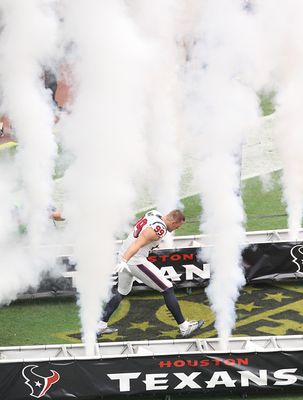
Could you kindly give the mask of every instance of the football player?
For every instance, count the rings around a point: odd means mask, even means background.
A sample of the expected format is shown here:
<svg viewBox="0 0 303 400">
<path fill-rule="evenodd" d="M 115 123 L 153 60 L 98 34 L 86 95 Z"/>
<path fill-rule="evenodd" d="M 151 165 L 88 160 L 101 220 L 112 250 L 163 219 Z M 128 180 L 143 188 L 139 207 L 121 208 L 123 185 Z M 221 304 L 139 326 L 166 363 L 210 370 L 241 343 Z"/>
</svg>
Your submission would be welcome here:
<svg viewBox="0 0 303 400">
<path fill-rule="evenodd" d="M 101 320 L 98 326 L 98 335 L 117 331 L 117 329 L 106 325 L 110 317 L 117 308 L 124 296 L 131 292 L 134 278 L 138 278 L 149 287 L 163 294 L 165 303 L 179 327 L 180 331 L 182 337 L 189 337 L 204 324 L 204 320 L 192 321 L 188 321 L 184 318 L 174 291 L 171 281 L 164 277 L 158 268 L 147 259 L 150 251 L 159 245 L 160 240 L 166 235 L 167 231 L 171 232 L 179 228 L 185 222 L 185 216 L 181 211 L 176 209 L 163 216 L 161 213 L 156 210 L 149 211 L 135 223 L 134 228 L 122 245 L 119 252 L 120 261 L 116 267 L 115 272 L 118 273 L 118 287 L 110 300 L 105 306 Z"/>
</svg>

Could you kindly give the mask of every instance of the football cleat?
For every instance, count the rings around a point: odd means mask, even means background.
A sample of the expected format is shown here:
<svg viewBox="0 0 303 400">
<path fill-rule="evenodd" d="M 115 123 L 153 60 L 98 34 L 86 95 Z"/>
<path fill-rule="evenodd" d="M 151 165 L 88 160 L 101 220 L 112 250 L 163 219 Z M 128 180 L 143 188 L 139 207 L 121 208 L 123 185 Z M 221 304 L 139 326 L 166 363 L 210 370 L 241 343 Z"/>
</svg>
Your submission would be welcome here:
<svg viewBox="0 0 303 400">
<path fill-rule="evenodd" d="M 98 323 L 97 336 L 99 336 L 105 334 L 109 334 L 114 333 L 118 331 L 118 328 L 108 326 L 106 322 L 101 321 Z"/>
<path fill-rule="evenodd" d="M 201 328 L 205 321 L 204 320 L 200 320 L 196 321 L 189 321 L 188 329 L 180 330 L 182 337 L 188 337 L 192 336 L 192 335 L 197 329 Z"/>
</svg>

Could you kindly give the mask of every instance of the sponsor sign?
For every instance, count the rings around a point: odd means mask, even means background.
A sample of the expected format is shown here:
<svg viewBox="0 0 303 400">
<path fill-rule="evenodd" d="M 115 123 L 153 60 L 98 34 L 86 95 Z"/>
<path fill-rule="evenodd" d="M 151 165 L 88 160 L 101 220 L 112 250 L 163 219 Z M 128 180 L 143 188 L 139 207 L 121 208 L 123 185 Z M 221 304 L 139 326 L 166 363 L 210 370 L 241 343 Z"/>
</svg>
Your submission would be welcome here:
<svg viewBox="0 0 303 400">
<path fill-rule="evenodd" d="M 274 281 L 298 279 L 303 278 L 303 243 L 279 242 L 252 244 L 246 247 L 242 253 L 242 263 L 247 283 L 254 282 L 269 282 Z M 153 263 L 158 267 L 166 278 L 172 281 L 177 288 L 198 286 L 202 287 L 207 285 L 209 280 L 211 267 L 207 261 L 203 253 L 203 248 L 199 247 L 191 247 L 189 248 L 154 250 L 147 259 Z M 75 286 L 74 281 L 76 265 L 70 263 L 66 257 L 61 260 L 66 266 L 68 276 L 55 279 L 45 275 L 37 292 L 41 293 L 46 292 L 54 293 L 75 291 Z M 146 289 L 147 287 L 140 281 L 135 279 L 133 289 Z M 33 295 L 33 290 L 29 292 Z"/>
<path fill-rule="evenodd" d="M 50 362 L 36 362 L 31 364 L 15 363 L 0 364 L 0 397 L 7 400 L 34 399 L 40 398 L 61 400 L 73 398 L 83 398 L 92 400 L 113 395 L 127 395 L 173 393 L 186 393 L 215 394 L 219 393 L 234 394 L 249 394 L 254 393 L 303 391 L 303 351 L 294 351 L 254 353 L 220 354 L 211 355 L 203 354 L 187 354 L 175 356 L 137 356 L 119 359 L 77 360 Z"/>
</svg>

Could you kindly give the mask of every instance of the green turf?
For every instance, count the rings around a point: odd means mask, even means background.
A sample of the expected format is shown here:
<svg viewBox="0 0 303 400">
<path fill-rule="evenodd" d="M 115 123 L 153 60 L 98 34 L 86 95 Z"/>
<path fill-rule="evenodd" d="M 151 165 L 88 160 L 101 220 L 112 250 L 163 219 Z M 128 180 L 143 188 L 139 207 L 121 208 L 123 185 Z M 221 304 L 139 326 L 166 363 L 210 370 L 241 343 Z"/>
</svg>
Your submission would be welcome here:
<svg viewBox="0 0 303 400">
<path fill-rule="evenodd" d="M 246 217 L 246 222 L 245 227 L 246 231 L 282 229 L 287 228 L 287 220 L 285 204 L 282 199 L 281 171 L 277 171 L 271 174 L 269 189 L 264 190 L 261 181 L 258 177 L 245 180 L 242 183 L 241 191 Z M 199 194 L 181 199 L 184 206 L 184 212 L 186 216 L 186 223 L 176 231 L 176 235 L 198 235 L 200 232 L 200 216 L 203 212 Z M 137 217 L 142 216 L 143 212 L 137 215 Z"/>
<path fill-rule="evenodd" d="M 259 93 L 260 105 L 260 107 L 262 111 L 262 114 L 265 116 L 272 114 L 275 110 L 275 100 L 276 92 L 273 90 L 264 90 Z"/>
<path fill-rule="evenodd" d="M 9 306 L 5 306 L 0 309 L 0 346 L 28 345 L 43 344 L 52 344 L 61 343 L 62 339 L 58 336 L 58 332 L 79 330 L 78 308 L 74 298 L 62 298 L 58 299 L 41 299 L 22 301 L 16 301 Z"/>
<path fill-rule="evenodd" d="M 282 199 L 282 189 L 280 180 L 281 178 L 281 170 L 272 174 L 272 185 L 268 191 L 263 191 L 261 181 L 259 178 L 254 178 L 244 181 L 242 185 L 242 195 L 245 211 L 247 216 L 246 231 L 259 230 L 283 229 L 287 228 L 287 220 L 285 204 Z"/>
<path fill-rule="evenodd" d="M 200 217 L 202 210 L 201 202 L 199 195 L 195 195 L 183 199 L 182 202 L 184 206 L 184 213 L 186 217 L 186 223 L 184 224 L 176 231 L 176 235 L 195 235 L 200 233 Z"/>
<path fill-rule="evenodd" d="M 39 345 L 57 343 L 80 343 L 81 336 L 78 310 L 73 297 L 18 301 L 0 310 L 0 346 L 31 345 Z M 303 330 L 302 298 L 303 290 L 302 283 L 298 282 L 290 285 L 277 283 L 268 285 L 247 286 L 242 289 L 236 304 L 237 318 L 236 326 L 233 334 L 243 336 L 291 335 L 302 334 Z M 125 298 L 111 319 L 110 324 L 119 325 L 119 332 L 102 336 L 98 341 L 115 341 L 157 339 L 177 339 L 179 333 L 174 321 L 164 305 L 162 295 L 153 291 L 145 291 L 143 292 L 135 292 Z M 187 319 L 196 319 L 198 315 L 203 315 L 205 323 L 197 337 L 205 338 L 216 337 L 217 333 L 214 327 L 215 317 L 209 306 L 209 302 L 203 288 L 197 288 L 188 292 L 184 289 L 178 289 L 176 293 L 182 310 Z"/>
<path fill-rule="evenodd" d="M 263 190 L 261 180 L 257 178 L 248 179 L 242 182 L 242 187 L 241 192 L 247 219 L 245 227 L 247 231 L 262 230 L 283 229 L 287 228 L 287 221 L 285 205 L 282 200 L 281 171 L 277 171 L 271 174 L 271 183 L 268 190 Z M 175 233 L 178 235 L 195 235 L 200 233 L 200 217 L 202 209 L 199 195 L 193 195 L 182 200 L 184 207 L 184 212 L 186 216 L 186 223 Z M 225 205 L 222 202 L 222 207 Z"/>
</svg>

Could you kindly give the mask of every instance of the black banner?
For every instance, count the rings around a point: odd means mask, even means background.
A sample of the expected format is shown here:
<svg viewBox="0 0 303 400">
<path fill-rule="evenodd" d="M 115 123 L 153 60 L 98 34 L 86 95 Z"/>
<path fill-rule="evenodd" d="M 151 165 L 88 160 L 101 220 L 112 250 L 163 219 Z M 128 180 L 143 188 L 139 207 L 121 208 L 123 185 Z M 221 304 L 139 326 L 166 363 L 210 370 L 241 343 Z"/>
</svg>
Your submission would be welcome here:
<svg viewBox="0 0 303 400">
<path fill-rule="evenodd" d="M 197 393 L 202 394 L 244 394 L 274 392 L 286 392 L 303 390 L 303 351 L 275 352 L 215 354 L 187 354 L 175 356 L 136 356 L 110 359 L 32 362 L 28 363 L 0 363 L 0 398 L 7 400 L 27 400 L 41 398 L 45 399 L 60 400 L 75 398 L 79 400 L 94 400 L 113 395 L 164 394 Z"/>
<path fill-rule="evenodd" d="M 303 243 L 298 243 L 284 242 L 282 243 L 270 243 L 252 244 L 248 246 L 243 250 L 242 255 L 244 269 L 247 282 L 278 280 L 285 280 L 303 278 Z"/>
<path fill-rule="evenodd" d="M 281 242 L 251 244 L 244 248 L 242 252 L 242 264 L 247 283 L 262 281 L 262 282 L 276 280 L 287 280 L 303 278 L 303 243 Z M 174 282 L 177 287 L 196 286 L 206 286 L 210 277 L 211 266 L 205 260 L 203 248 L 188 248 L 168 250 L 169 249 L 155 251 L 148 259 L 156 265 L 163 273 L 166 277 Z"/>
<path fill-rule="evenodd" d="M 247 283 L 264 282 L 299 279 L 303 279 L 303 243 L 279 242 L 273 242 L 271 243 L 251 244 L 245 248 L 242 253 L 242 263 Z M 155 264 L 168 279 L 172 281 L 177 288 L 187 287 L 204 286 L 208 284 L 210 277 L 210 270 L 211 266 L 206 262 L 203 253 L 203 247 L 189 247 L 191 248 L 170 249 L 157 250 L 151 253 L 148 259 Z M 48 292 L 55 295 L 62 293 L 75 293 L 75 287 L 72 276 L 54 278 L 48 273 L 43 276 L 39 289 L 28 290 L 27 294 L 31 295 Z M 62 268 L 70 272 L 75 271 L 76 265 L 70 263 L 68 258 L 64 257 L 60 261 Z M 134 280 L 134 289 L 146 289 L 146 286 L 141 282 Z"/>
</svg>

